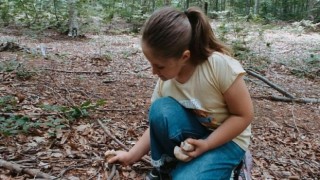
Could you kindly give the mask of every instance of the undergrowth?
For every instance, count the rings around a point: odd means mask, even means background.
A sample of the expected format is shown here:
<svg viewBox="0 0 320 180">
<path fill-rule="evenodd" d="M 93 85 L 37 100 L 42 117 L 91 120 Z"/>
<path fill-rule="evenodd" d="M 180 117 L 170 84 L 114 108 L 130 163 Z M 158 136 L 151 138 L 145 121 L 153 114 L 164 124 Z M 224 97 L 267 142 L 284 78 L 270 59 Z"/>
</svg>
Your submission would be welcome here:
<svg viewBox="0 0 320 180">
<path fill-rule="evenodd" d="M 51 136 L 54 136 L 57 129 L 65 128 L 70 126 L 74 122 L 79 119 L 88 118 L 91 112 L 95 110 L 99 107 L 105 104 L 105 100 L 100 100 L 96 102 L 86 101 L 79 105 L 68 107 L 69 106 L 49 105 L 40 105 L 40 109 L 44 112 L 35 114 L 29 113 L 16 113 L 23 111 L 19 105 L 16 97 L 12 96 L 5 96 L 0 98 L 0 134 L 7 135 L 14 135 L 20 133 L 32 133 L 38 128 L 44 129 L 48 131 Z"/>
</svg>

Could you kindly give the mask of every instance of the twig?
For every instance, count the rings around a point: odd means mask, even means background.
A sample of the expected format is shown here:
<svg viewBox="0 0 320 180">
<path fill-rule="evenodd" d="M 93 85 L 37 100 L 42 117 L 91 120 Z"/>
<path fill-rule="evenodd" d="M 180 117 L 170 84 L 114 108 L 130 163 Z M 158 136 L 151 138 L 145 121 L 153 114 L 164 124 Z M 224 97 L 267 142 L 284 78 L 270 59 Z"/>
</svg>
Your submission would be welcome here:
<svg viewBox="0 0 320 180">
<path fill-rule="evenodd" d="M 114 136 L 113 136 L 106 126 L 99 120 L 97 120 L 100 125 L 106 134 L 110 137 L 123 148 L 128 151 L 129 151 L 129 148 Z"/>
<path fill-rule="evenodd" d="M 14 162 L 18 164 L 25 163 L 36 163 L 37 161 L 37 159 L 33 158 L 34 159 L 29 159 L 16 161 Z"/>
<path fill-rule="evenodd" d="M 151 68 L 151 66 L 149 66 L 138 70 L 134 70 L 135 74 L 136 73 L 147 70 Z"/>
<path fill-rule="evenodd" d="M 95 174 L 88 178 L 88 180 L 90 180 L 97 176 L 101 170 L 103 168 L 100 167 L 97 172 L 96 174 L 95 172 Z"/>
<path fill-rule="evenodd" d="M 116 180 L 120 180 L 119 171 L 116 171 L 116 175 L 114 176 L 116 176 Z"/>
<path fill-rule="evenodd" d="M 38 116 L 48 116 L 57 115 L 61 115 L 57 113 L 30 113 L 26 114 L 18 113 L 4 113 L 0 112 L 0 115 L 5 116 L 33 116 L 31 117 Z"/>
<path fill-rule="evenodd" d="M 124 149 L 128 151 L 129 151 L 129 148 L 114 136 L 111 133 L 105 125 L 98 119 L 99 120 L 97 120 L 99 124 L 107 135 L 117 143 Z M 141 160 L 149 164 L 151 164 L 150 159 L 148 156 L 144 156 Z"/>
<path fill-rule="evenodd" d="M 112 180 L 113 178 L 116 174 L 116 165 L 114 164 L 113 163 L 111 172 L 107 179 L 108 180 Z"/>
<path fill-rule="evenodd" d="M 12 171 L 15 171 L 21 173 L 21 172 L 30 175 L 35 178 L 42 178 L 51 179 L 55 179 L 56 177 L 50 175 L 42 172 L 40 170 L 34 169 L 29 169 L 15 163 L 10 162 L 0 159 L 0 167 L 3 167 Z"/>
<path fill-rule="evenodd" d="M 109 71 L 104 71 L 106 72 L 100 71 L 70 71 L 57 69 L 56 69 L 45 68 L 41 70 L 45 70 L 58 72 L 65 73 L 80 74 L 96 74 L 103 75 L 108 74 L 113 72 Z"/>
<path fill-rule="evenodd" d="M 271 96 L 270 99 L 272 100 L 279 101 L 290 102 L 305 103 L 320 103 L 320 99 L 312 98 L 292 98 L 277 96 Z"/>
<path fill-rule="evenodd" d="M 70 90 L 69 92 L 68 88 L 60 88 L 60 89 L 65 91 L 66 93 L 64 95 L 66 100 L 67 99 L 72 105 L 72 106 L 76 106 L 76 104 L 72 98 L 71 95 Z"/>
<path fill-rule="evenodd" d="M 91 162 L 85 162 L 85 163 L 77 165 L 70 166 L 67 168 L 61 171 L 57 178 L 54 179 L 61 179 L 59 178 L 63 177 L 64 174 L 68 171 L 72 169 L 84 166 L 89 164 Z"/>
<path fill-rule="evenodd" d="M 128 109 L 96 109 L 99 111 L 103 111 L 101 112 L 108 111 L 133 111 L 134 112 L 138 110 Z"/>
<path fill-rule="evenodd" d="M 266 78 L 255 72 L 249 69 L 246 69 L 246 72 L 250 75 L 255 77 L 261 80 L 267 84 L 271 87 L 273 88 L 282 94 L 289 98 L 292 98 L 293 100 L 294 96 L 287 92 L 279 86 L 273 83 Z"/>
<path fill-rule="evenodd" d="M 293 119 L 294 125 L 295 125 L 295 129 L 299 132 L 297 133 L 300 134 L 300 131 L 297 126 L 295 119 L 296 119 L 294 113 L 294 101 L 292 104 L 291 111 Z"/>
<path fill-rule="evenodd" d="M 267 99 L 275 101 L 289 102 L 304 103 L 320 103 L 320 99 L 312 98 L 293 98 L 293 99 L 291 98 L 279 96 L 271 95 L 273 96 L 251 96 L 251 98 L 258 99 Z"/>
<path fill-rule="evenodd" d="M 62 98 L 61 99 L 65 99 L 60 95 L 61 94 L 56 91 L 55 90 L 55 89 L 46 85 L 44 86 L 46 87 L 52 91 L 54 96 L 55 96 L 56 99 L 59 99 L 58 97 Z M 59 87 L 58 86 L 55 82 L 54 85 L 55 87 Z M 54 81 L 53 77 L 52 80 Z"/>
</svg>

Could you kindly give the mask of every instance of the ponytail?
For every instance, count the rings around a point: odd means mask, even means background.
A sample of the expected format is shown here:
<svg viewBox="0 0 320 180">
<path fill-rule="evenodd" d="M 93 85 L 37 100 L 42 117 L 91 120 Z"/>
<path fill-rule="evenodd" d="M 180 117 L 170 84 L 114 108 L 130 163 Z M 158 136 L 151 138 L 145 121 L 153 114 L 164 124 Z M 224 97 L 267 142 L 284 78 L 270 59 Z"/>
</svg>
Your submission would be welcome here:
<svg viewBox="0 0 320 180">
<path fill-rule="evenodd" d="M 209 22 L 205 14 L 198 8 L 194 7 L 190 7 L 189 9 L 184 12 L 187 16 L 191 25 L 192 31 L 192 35 L 191 40 L 189 45 L 189 49 L 191 53 L 191 59 L 194 65 L 200 64 L 208 59 L 209 56 L 215 51 L 230 55 L 232 54 L 230 49 L 216 38 L 211 27 Z"/>
<path fill-rule="evenodd" d="M 191 62 L 195 65 L 201 64 L 202 62 L 206 61 L 211 54 L 216 51 L 229 55 L 231 55 L 231 51 L 215 37 L 209 22 L 206 16 L 199 8 L 193 7 L 184 12 L 179 11 L 171 7 L 164 7 L 154 12 L 147 20 L 142 30 L 142 42 L 153 50 L 153 54 L 158 57 L 167 58 L 171 57 L 180 58 L 185 50 L 190 50 L 191 58 Z"/>
</svg>

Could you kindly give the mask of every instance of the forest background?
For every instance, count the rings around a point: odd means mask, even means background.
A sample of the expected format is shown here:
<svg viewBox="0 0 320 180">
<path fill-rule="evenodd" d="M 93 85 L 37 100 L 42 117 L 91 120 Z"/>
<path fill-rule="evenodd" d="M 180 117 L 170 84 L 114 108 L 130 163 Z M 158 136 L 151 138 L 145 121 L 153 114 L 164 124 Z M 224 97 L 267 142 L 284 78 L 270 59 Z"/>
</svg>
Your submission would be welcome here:
<svg viewBox="0 0 320 180">
<path fill-rule="evenodd" d="M 150 68 L 141 51 L 139 43 L 141 26 L 153 11 L 162 6 L 172 6 L 184 10 L 191 6 L 198 6 L 205 11 L 217 36 L 233 48 L 235 57 L 242 63 L 248 74 L 245 78 L 255 105 L 255 118 L 252 125 L 253 129 L 252 144 L 250 148 L 253 158 L 252 179 L 320 179 L 320 99 L 320 0 L 215 0 L 211 1 L 189 0 L 35 0 L 0 0 L 0 170 L 0 179 L 32 179 L 39 177 L 66 179 L 142 179 L 151 168 L 148 158 L 129 167 L 115 166 L 106 163 L 104 153 L 108 151 L 131 148 L 148 126 L 147 117 L 150 97 L 157 78 L 151 74 Z"/>
</svg>

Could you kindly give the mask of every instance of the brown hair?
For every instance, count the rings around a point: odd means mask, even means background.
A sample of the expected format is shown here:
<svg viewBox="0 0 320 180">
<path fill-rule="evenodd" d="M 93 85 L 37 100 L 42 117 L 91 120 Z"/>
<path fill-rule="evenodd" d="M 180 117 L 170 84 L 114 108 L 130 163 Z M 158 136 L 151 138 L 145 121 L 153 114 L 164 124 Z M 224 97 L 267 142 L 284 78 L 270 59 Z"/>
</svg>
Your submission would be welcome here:
<svg viewBox="0 0 320 180">
<path fill-rule="evenodd" d="M 207 18 L 203 12 L 198 8 L 194 7 L 190 7 L 187 11 L 183 12 L 177 10 L 171 7 L 165 7 L 154 12 L 146 22 L 142 31 L 142 42 L 149 46 L 156 55 L 166 58 L 171 57 L 179 58 L 185 50 L 189 49 L 190 51 L 192 63 L 196 65 L 200 64 L 208 59 L 211 54 L 216 51 L 229 55 L 231 55 L 231 50 L 217 39 L 214 34 Z"/>
</svg>

